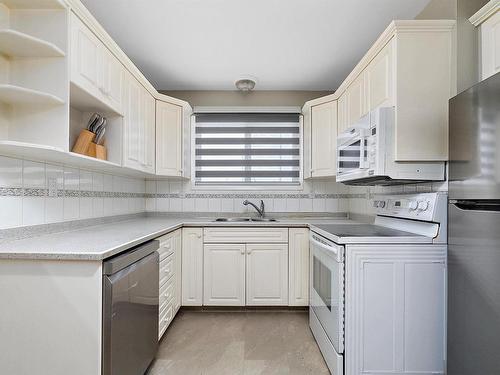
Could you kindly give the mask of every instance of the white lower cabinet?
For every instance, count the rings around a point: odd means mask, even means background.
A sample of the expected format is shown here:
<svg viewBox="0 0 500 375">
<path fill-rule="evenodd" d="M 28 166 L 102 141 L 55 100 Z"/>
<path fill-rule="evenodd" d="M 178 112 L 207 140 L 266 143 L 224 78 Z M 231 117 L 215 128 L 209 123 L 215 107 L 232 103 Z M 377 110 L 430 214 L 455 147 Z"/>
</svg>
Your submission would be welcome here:
<svg viewBox="0 0 500 375">
<path fill-rule="evenodd" d="M 246 249 L 247 253 L 246 264 L 246 304 L 266 306 L 275 305 L 288 305 L 288 244 L 247 244 Z"/>
<path fill-rule="evenodd" d="M 309 306 L 309 228 L 289 228 L 289 255 L 288 259 L 289 275 L 289 284 L 288 288 L 289 292 L 288 304 L 291 306 Z"/>
<path fill-rule="evenodd" d="M 204 305 L 231 306 L 241 306 L 245 305 L 245 262 L 246 244 L 204 244 L 204 292 L 203 301 Z"/>
<path fill-rule="evenodd" d="M 261 244 L 263 243 L 231 244 L 226 243 L 220 244 L 205 243 L 204 250 L 203 304 L 209 306 L 243 306 L 248 305 L 257 306 L 288 305 L 288 244 L 284 243 Z"/>
<path fill-rule="evenodd" d="M 393 246 L 387 245 L 383 249 L 379 246 L 349 246 L 346 250 L 346 302 L 345 373 L 349 375 L 368 374 L 445 374 L 446 280 L 446 246 Z"/>
<path fill-rule="evenodd" d="M 182 228 L 182 306 L 201 306 L 203 303 L 203 228 Z"/>
<path fill-rule="evenodd" d="M 289 228 L 264 228 L 260 227 L 236 228 L 213 227 L 204 229 L 204 249 L 203 304 L 209 306 L 285 306 L 289 304 Z M 306 236 L 293 236 L 295 258 L 298 263 L 304 260 L 302 253 L 306 251 L 305 264 L 292 268 L 290 278 L 300 277 L 306 279 L 297 283 L 299 296 L 291 305 L 307 305 L 308 261 L 308 242 L 307 238 L 308 228 L 295 228 Z M 300 243 L 296 242 L 300 238 Z"/>
<path fill-rule="evenodd" d="M 160 259 L 159 266 L 159 340 L 161 338 L 170 324 L 180 307 L 180 303 L 181 259 L 181 230 L 177 230 L 156 239 L 160 242 L 158 251 Z"/>
</svg>

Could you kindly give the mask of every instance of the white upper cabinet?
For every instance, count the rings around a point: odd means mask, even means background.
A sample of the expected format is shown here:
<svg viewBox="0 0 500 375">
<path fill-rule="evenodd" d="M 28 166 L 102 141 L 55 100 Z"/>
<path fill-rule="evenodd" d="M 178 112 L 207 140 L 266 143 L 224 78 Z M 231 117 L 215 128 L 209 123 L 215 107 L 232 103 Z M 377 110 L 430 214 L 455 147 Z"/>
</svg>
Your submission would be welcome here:
<svg viewBox="0 0 500 375">
<path fill-rule="evenodd" d="M 380 106 L 395 106 L 394 145 L 394 157 L 396 162 L 442 162 L 448 160 L 448 101 L 456 92 L 456 71 L 453 41 L 454 20 L 402 20 L 391 23 L 340 86 L 333 94 L 307 102 L 303 109 L 304 113 L 318 105 L 334 101 L 338 102 L 338 133 L 340 134 L 374 109 Z M 488 32 L 491 40 L 500 41 L 499 29 L 491 16 L 491 24 Z M 493 69 L 498 69 L 500 60 L 500 48 L 496 48 L 496 55 L 491 51 L 495 48 L 489 47 L 489 61 L 495 61 Z M 311 148 L 311 160 L 316 156 L 313 135 L 309 144 L 304 146 Z M 304 175 L 308 178 L 306 165 Z M 314 118 L 310 126 L 314 129 Z M 324 156 L 322 151 L 318 151 L 320 156 Z M 419 146 L 415 147 L 417 141 Z"/>
<path fill-rule="evenodd" d="M 100 95 L 99 85 L 100 55 L 100 42 L 97 37 L 93 34 L 91 30 L 82 23 L 73 13 L 70 20 L 71 24 L 71 81 L 80 87 L 96 97 Z"/>
<path fill-rule="evenodd" d="M 156 102 L 156 174 L 163 176 L 182 176 L 183 154 L 183 107 L 158 100 Z"/>
<path fill-rule="evenodd" d="M 367 114 L 366 98 L 365 83 L 365 74 L 363 71 L 351 84 L 347 89 L 345 94 L 346 96 L 347 124 L 349 126 L 356 123 L 359 119 Z"/>
<path fill-rule="evenodd" d="M 245 262 L 246 244 L 204 244 L 204 294 L 203 301 L 204 305 L 229 306 L 245 306 Z"/>
<path fill-rule="evenodd" d="M 348 128 L 347 104 L 347 97 L 345 93 L 339 97 L 338 102 L 338 114 L 337 118 L 338 122 L 338 134 L 342 133 L 344 130 Z"/>
<path fill-rule="evenodd" d="M 322 104 L 316 105 L 311 108 L 311 177 L 322 177 L 335 176 L 336 172 L 336 151 L 337 129 L 337 101 L 333 101 Z"/>
<path fill-rule="evenodd" d="M 72 13 L 71 20 L 71 82 L 102 103 L 107 107 L 118 113 L 121 113 L 123 66 L 119 61 L 96 36 L 77 16 Z"/>
<path fill-rule="evenodd" d="M 498 0 L 491 0 L 475 14 L 470 18 L 470 22 L 479 27 L 480 31 L 480 56 L 481 78 L 485 79 L 499 72 L 500 72 L 500 5 Z"/>
<path fill-rule="evenodd" d="M 125 110 L 124 119 L 123 162 L 124 166 L 150 173 L 155 173 L 155 100 L 147 90 L 131 75 L 127 74 L 123 84 L 125 84 L 123 101 Z"/>
<path fill-rule="evenodd" d="M 121 64 L 111 53 L 107 48 L 101 48 L 101 65 L 102 63 L 101 74 L 102 72 L 100 90 L 111 106 L 120 112 L 121 110 L 122 92 L 123 70 Z"/>
<path fill-rule="evenodd" d="M 246 264 L 246 305 L 252 305 L 268 306 L 275 305 L 288 305 L 288 244 L 254 244 L 246 244 L 247 259 Z"/>
<path fill-rule="evenodd" d="M 394 76 L 393 69 L 394 65 L 393 58 L 393 41 L 391 40 L 376 56 L 368 66 L 365 73 L 366 87 L 366 103 L 368 111 L 370 111 L 380 106 L 393 106 L 394 104 L 393 96 L 394 90 Z"/>
<path fill-rule="evenodd" d="M 142 90 L 145 109 L 144 124 L 145 129 L 143 143 L 144 141 L 144 151 L 143 155 L 144 165 L 144 170 L 149 173 L 154 174 L 155 172 L 155 151 L 156 147 L 155 138 L 155 130 L 156 116 L 155 112 L 156 102 L 152 95 L 146 90 L 144 89 Z"/>
</svg>

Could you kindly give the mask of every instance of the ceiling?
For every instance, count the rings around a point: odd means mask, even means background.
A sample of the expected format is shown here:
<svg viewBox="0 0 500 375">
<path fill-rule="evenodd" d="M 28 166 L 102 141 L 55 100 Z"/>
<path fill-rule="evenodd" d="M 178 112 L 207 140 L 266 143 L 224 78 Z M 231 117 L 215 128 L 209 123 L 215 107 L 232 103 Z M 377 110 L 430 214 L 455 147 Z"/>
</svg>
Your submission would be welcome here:
<svg viewBox="0 0 500 375">
<path fill-rule="evenodd" d="M 256 90 L 335 90 L 392 19 L 413 19 L 427 4 L 430 0 L 140 0 L 81 0 L 85 5 L 156 88 L 163 90 L 234 90 L 234 82 L 241 77 L 250 75 L 257 78 Z"/>
</svg>

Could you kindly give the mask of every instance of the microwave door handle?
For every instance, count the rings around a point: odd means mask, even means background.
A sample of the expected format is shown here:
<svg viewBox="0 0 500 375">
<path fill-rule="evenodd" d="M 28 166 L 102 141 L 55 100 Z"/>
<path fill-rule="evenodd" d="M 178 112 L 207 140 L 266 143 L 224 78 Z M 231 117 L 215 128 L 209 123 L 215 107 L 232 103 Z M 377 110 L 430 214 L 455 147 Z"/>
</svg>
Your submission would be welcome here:
<svg viewBox="0 0 500 375">
<path fill-rule="evenodd" d="M 366 139 L 367 138 L 363 136 L 361 137 L 360 138 L 360 161 L 359 166 L 360 164 L 360 169 L 364 169 L 366 168 L 365 163 L 365 151 L 366 144 L 365 146 Z"/>
</svg>

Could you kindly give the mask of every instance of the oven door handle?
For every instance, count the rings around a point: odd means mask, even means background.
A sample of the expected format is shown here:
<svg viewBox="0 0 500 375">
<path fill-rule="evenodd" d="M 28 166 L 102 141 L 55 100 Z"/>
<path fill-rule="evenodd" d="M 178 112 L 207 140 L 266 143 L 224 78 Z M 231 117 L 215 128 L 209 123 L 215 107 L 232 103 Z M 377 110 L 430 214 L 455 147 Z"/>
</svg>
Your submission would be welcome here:
<svg viewBox="0 0 500 375">
<path fill-rule="evenodd" d="M 341 247 L 333 246 L 328 246 L 328 245 L 321 242 L 316 239 L 317 237 L 312 234 L 310 236 L 310 240 L 312 244 L 313 245 L 321 248 L 333 254 L 338 262 L 342 262 L 343 258 L 343 254 L 342 249 Z"/>
</svg>

